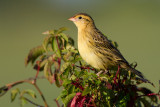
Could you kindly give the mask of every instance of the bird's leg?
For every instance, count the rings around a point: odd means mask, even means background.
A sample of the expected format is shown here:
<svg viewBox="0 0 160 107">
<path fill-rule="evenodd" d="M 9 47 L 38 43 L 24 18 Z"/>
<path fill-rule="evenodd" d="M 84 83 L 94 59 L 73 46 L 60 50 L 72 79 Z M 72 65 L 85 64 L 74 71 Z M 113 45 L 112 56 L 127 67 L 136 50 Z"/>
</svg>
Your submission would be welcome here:
<svg viewBox="0 0 160 107">
<path fill-rule="evenodd" d="M 114 80 L 114 82 L 117 86 L 116 78 L 117 80 L 117 75 L 119 74 L 120 66 L 118 64 L 118 69 L 116 73 L 116 75 L 113 80 Z"/>
<path fill-rule="evenodd" d="M 99 76 L 102 72 L 105 72 L 102 70 L 100 71 L 95 75 Z"/>
<path fill-rule="evenodd" d="M 103 74 L 106 74 L 110 72 L 106 69 Z"/>
<path fill-rule="evenodd" d="M 106 75 L 110 76 L 112 75 L 108 72 L 110 71 L 106 69 L 103 74 L 108 74 Z"/>
</svg>

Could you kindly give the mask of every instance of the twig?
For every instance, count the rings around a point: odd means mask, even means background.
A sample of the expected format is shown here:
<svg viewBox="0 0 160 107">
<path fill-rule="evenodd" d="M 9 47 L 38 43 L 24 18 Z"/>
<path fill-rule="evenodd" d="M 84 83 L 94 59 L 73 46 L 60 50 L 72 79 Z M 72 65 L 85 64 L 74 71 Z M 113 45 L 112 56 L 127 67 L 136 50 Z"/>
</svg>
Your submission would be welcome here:
<svg viewBox="0 0 160 107">
<path fill-rule="evenodd" d="M 30 103 L 38 107 L 45 107 L 43 106 L 38 104 L 32 101 L 27 98 L 24 97 L 22 97 Z"/>
<path fill-rule="evenodd" d="M 35 79 L 43 79 L 46 77 L 42 76 L 44 77 L 40 77 L 30 78 L 25 80 L 17 81 L 13 83 L 11 83 L 6 85 L 8 88 L 8 90 L 17 85 L 23 83 L 28 83 L 34 85 L 36 89 L 39 93 L 44 103 L 45 107 L 48 107 L 48 105 L 43 94 L 37 85 L 35 81 Z"/>
<path fill-rule="evenodd" d="M 45 107 L 48 107 L 48 105 L 43 94 L 35 82 L 34 84 L 33 84 L 39 93 L 45 105 Z"/>
<path fill-rule="evenodd" d="M 61 107 L 60 106 L 59 102 L 55 99 L 54 98 L 55 103 L 56 101 L 57 107 Z"/>
</svg>

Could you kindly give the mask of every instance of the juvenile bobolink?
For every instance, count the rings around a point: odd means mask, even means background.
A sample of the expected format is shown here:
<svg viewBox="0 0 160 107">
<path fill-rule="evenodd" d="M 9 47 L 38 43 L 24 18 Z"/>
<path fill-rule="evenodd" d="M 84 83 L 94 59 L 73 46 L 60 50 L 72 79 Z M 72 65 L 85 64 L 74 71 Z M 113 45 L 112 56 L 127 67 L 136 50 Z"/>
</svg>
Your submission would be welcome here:
<svg viewBox="0 0 160 107">
<path fill-rule="evenodd" d="M 74 22 L 78 29 L 78 49 L 81 56 L 86 62 L 92 66 L 97 69 L 103 70 L 107 70 L 116 65 L 127 70 L 129 70 L 137 75 L 142 78 L 144 78 L 143 77 L 142 73 L 135 69 L 131 67 L 124 57 L 122 55 L 118 49 L 108 40 L 106 36 L 102 35 L 104 34 L 96 28 L 94 21 L 88 14 L 84 13 L 80 13 L 68 19 Z"/>
</svg>

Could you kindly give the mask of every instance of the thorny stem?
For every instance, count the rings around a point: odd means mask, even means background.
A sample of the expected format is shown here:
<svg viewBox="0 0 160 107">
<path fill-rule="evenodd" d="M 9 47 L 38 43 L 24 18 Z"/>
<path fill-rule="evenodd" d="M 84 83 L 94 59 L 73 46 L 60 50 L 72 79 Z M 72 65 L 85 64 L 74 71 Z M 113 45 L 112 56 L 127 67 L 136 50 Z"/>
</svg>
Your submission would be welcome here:
<svg viewBox="0 0 160 107">
<path fill-rule="evenodd" d="M 39 93 L 44 103 L 45 107 L 48 107 L 48 105 L 43 94 L 37 85 L 35 81 L 35 79 L 43 79 L 46 77 L 37 77 L 35 78 L 31 78 L 24 80 L 17 81 L 13 83 L 8 84 L 6 85 L 8 88 L 8 90 L 17 85 L 23 83 L 28 83 L 34 85 L 34 86 Z M 30 102 L 30 101 L 29 100 L 29 102 Z M 33 104 L 33 103 L 32 102 L 32 104 Z"/>
</svg>

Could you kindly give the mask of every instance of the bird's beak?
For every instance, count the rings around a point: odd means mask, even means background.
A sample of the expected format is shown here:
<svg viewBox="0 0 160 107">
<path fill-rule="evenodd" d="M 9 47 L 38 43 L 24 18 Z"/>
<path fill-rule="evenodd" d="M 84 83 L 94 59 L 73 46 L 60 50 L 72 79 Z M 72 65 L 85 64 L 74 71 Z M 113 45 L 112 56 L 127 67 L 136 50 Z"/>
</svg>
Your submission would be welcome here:
<svg viewBox="0 0 160 107">
<path fill-rule="evenodd" d="M 72 17 L 67 20 L 69 20 L 74 22 L 75 21 L 77 20 L 73 17 Z"/>
</svg>

